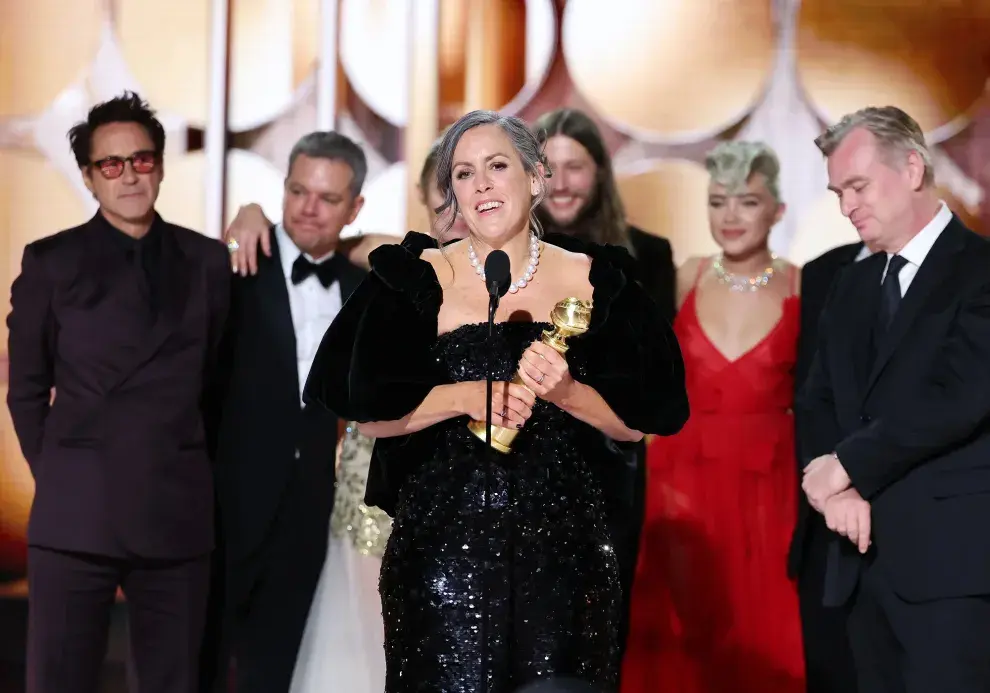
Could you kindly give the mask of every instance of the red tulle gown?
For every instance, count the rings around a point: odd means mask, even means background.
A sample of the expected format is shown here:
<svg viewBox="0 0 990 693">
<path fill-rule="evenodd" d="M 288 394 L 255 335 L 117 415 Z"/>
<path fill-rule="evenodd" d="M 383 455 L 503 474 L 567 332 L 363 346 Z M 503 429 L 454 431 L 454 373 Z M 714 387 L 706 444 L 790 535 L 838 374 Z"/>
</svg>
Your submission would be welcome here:
<svg viewBox="0 0 990 693">
<path fill-rule="evenodd" d="M 756 346 L 734 361 L 727 360 L 705 334 L 697 318 L 694 289 L 686 298 L 674 324 L 685 362 L 692 417 L 677 436 L 655 438 L 648 450 L 647 508 L 638 568 L 633 589 L 630 633 L 622 674 L 621 693 L 804 693 L 804 672 L 796 585 L 786 577 L 786 555 L 795 520 L 798 489 L 792 412 L 793 376 L 800 319 L 798 296 L 785 299 L 781 320 Z"/>
</svg>

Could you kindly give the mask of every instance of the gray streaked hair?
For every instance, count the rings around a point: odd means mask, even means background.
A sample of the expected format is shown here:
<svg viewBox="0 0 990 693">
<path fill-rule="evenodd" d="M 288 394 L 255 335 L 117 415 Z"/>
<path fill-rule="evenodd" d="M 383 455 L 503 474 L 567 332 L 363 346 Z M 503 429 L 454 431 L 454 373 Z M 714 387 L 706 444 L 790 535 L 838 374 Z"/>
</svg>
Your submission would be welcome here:
<svg viewBox="0 0 990 693">
<path fill-rule="evenodd" d="M 450 229 L 459 210 L 452 183 L 454 151 L 463 134 L 476 127 L 487 125 L 495 125 L 507 136 L 519 157 L 526 172 L 537 177 L 540 182 L 540 189 L 531 201 L 529 220 L 531 230 L 538 235 L 542 235 L 542 228 L 534 212 L 545 198 L 548 191 L 546 180 L 551 174 L 551 168 L 542 148 L 534 134 L 521 119 L 488 110 L 475 110 L 464 115 L 446 130 L 440 142 L 437 158 L 436 174 L 439 191 L 444 197 L 443 203 L 434 211 L 439 215 L 449 208 L 453 210 L 446 227 L 437 233 L 442 245 L 443 238 Z M 538 165 L 543 165 L 545 174 L 540 175 Z"/>
<path fill-rule="evenodd" d="M 826 158 L 831 156 L 848 134 L 856 129 L 861 128 L 871 133 L 876 139 L 882 149 L 889 153 L 897 155 L 900 161 L 913 151 L 922 159 L 925 169 L 923 181 L 926 186 L 934 185 L 934 169 L 931 155 L 926 144 L 923 131 L 917 122 L 904 111 L 894 106 L 868 107 L 844 116 L 815 139 L 815 143 Z"/>
<path fill-rule="evenodd" d="M 707 154 L 705 161 L 706 167 L 713 181 L 724 186 L 731 195 L 743 188 L 751 176 L 758 173 L 764 177 L 768 190 L 777 202 L 781 201 L 779 186 L 780 162 L 774 150 L 763 142 L 749 141 L 731 141 L 720 143 Z"/>
<path fill-rule="evenodd" d="M 294 145 L 289 155 L 288 172 L 291 173 L 294 164 L 299 155 L 303 155 L 312 158 L 319 158 L 344 162 L 351 170 L 353 175 L 350 185 L 351 194 L 356 197 L 361 193 L 367 174 L 367 160 L 362 148 L 349 138 L 339 133 L 331 131 L 315 131 L 302 136 Z"/>
</svg>

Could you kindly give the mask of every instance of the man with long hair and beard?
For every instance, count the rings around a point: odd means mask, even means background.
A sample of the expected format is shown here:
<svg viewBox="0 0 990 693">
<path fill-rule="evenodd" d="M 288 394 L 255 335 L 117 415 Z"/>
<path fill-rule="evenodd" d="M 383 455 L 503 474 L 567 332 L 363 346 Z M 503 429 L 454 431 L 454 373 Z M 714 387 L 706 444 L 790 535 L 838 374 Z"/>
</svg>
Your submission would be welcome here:
<svg viewBox="0 0 990 693">
<path fill-rule="evenodd" d="M 612 168 L 611 160 L 598 127 L 588 115 L 576 109 L 564 108 L 546 113 L 536 121 L 533 130 L 544 149 L 553 171 L 550 194 L 536 212 L 548 242 L 566 245 L 566 237 L 573 237 L 585 242 L 623 246 L 628 249 L 636 261 L 637 278 L 663 312 L 668 321 L 672 321 L 675 313 L 675 270 L 669 241 L 628 224 Z"/>
</svg>

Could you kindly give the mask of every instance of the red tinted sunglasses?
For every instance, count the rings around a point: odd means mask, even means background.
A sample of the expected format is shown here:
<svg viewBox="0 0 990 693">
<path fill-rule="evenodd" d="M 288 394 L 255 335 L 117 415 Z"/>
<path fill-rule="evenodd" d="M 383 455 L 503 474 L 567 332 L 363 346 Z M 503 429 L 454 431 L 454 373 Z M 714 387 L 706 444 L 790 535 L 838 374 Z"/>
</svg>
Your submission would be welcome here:
<svg viewBox="0 0 990 693">
<path fill-rule="evenodd" d="M 154 171 L 158 162 L 157 154 L 152 151 L 139 151 L 128 157 L 111 156 L 92 163 L 92 165 L 98 168 L 105 179 L 115 179 L 121 176 L 127 163 L 130 162 L 135 173 L 142 174 L 148 174 Z"/>
</svg>

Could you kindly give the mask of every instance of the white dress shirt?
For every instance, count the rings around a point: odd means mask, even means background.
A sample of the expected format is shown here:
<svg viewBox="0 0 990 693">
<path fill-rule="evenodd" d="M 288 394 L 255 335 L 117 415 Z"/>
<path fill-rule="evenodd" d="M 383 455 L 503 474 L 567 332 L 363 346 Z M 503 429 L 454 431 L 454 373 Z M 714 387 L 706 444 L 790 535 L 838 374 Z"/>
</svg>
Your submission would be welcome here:
<svg viewBox="0 0 990 693">
<path fill-rule="evenodd" d="M 902 297 L 906 294 L 907 290 L 934 244 L 952 219 L 952 212 L 943 201 L 939 210 L 930 222 L 916 235 L 910 240 L 898 254 L 907 261 L 898 275 L 899 283 Z M 887 267 L 889 265 L 892 254 L 887 253 Z M 881 280 L 886 276 L 887 268 L 885 267 Z"/>
<path fill-rule="evenodd" d="M 320 264 L 332 258 L 332 253 L 318 260 L 302 253 L 289 237 L 282 224 L 275 226 L 275 234 L 288 293 L 291 315 L 294 328 L 300 395 L 302 402 L 302 392 L 315 356 L 326 330 L 341 309 L 342 300 L 339 282 L 334 282 L 328 289 L 323 286 L 316 275 L 312 274 L 297 285 L 291 281 L 292 266 L 300 254 L 316 264 Z"/>
</svg>

